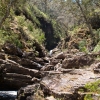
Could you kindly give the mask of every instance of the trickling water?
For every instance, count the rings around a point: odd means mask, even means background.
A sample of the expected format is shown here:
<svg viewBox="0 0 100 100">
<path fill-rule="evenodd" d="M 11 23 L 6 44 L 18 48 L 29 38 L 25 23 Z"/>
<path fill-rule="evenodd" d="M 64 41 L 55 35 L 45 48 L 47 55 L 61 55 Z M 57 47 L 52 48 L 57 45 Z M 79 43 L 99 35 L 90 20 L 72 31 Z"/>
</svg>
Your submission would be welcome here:
<svg viewBox="0 0 100 100">
<path fill-rule="evenodd" d="M 0 100 L 15 100 L 17 95 L 17 91 L 0 91 Z"/>
</svg>

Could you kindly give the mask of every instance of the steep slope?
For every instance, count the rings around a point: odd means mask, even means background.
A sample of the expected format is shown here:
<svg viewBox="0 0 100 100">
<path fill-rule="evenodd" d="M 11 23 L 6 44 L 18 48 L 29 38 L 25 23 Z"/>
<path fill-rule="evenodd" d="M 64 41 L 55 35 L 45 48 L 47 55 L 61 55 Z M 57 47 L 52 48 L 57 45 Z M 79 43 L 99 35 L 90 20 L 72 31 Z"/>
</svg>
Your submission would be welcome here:
<svg viewBox="0 0 100 100">
<path fill-rule="evenodd" d="M 1 45 L 8 41 L 12 43 L 13 43 L 20 48 L 25 50 L 30 49 L 34 50 L 37 55 L 38 53 L 40 56 L 44 56 L 44 54 L 39 54 L 42 50 L 44 47 L 48 50 L 50 50 L 56 47 L 58 42 L 60 41 L 60 34 L 62 33 L 61 28 L 56 22 L 56 21 L 51 19 L 45 14 L 39 10 L 37 8 L 35 5 L 28 3 L 27 3 L 23 5 L 25 6 L 16 6 L 12 11 L 11 9 L 10 17 L 6 19 L 6 20 L 3 24 L 2 28 L 0 30 L 0 43 Z"/>
</svg>

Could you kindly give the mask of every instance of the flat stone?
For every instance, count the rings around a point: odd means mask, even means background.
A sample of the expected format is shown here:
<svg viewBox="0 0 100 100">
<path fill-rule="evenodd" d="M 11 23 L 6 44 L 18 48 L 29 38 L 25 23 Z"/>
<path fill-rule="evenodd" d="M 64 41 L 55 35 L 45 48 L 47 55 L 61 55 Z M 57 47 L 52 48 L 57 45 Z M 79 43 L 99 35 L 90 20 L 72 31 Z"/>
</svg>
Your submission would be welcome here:
<svg viewBox="0 0 100 100">
<path fill-rule="evenodd" d="M 60 96 L 62 97 L 66 95 L 65 99 L 66 97 L 66 99 L 71 100 L 73 100 L 74 97 L 76 100 L 74 93 L 75 95 L 75 91 L 77 94 L 76 90 L 77 92 L 80 87 L 84 87 L 85 85 L 86 84 L 90 82 L 93 82 L 99 79 L 100 79 L 98 76 L 99 75 L 94 74 L 91 70 L 80 69 L 76 69 L 69 72 L 70 73 L 60 74 L 49 75 L 45 77 L 44 77 L 41 83 L 42 86 L 48 90 L 51 94 L 55 96 L 56 94 L 56 96 Z M 71 97 L 72 95 L 72 99 L 68 99 L 69 98 Z"/>
</svg>

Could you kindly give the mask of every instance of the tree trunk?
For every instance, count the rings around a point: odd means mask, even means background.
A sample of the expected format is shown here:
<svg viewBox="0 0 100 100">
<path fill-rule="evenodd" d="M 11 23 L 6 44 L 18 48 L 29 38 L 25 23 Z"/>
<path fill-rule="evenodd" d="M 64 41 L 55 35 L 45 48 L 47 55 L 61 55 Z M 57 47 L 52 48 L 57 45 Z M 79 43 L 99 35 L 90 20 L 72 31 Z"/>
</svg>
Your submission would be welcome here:
<svg viewBox="0 0 100 100">
<path fill-rule="evenodd" d="M 88 27 L 92 37 L 93 37 L 93 35 L 92 28 L 88 20 L 86 15 L 85 14 L 81 5 L 80 6 L 80 1 L 78 0 L 76 0 L 77 5 L 78 5 L 83 16 L 87 26 Z"/>
</svg>

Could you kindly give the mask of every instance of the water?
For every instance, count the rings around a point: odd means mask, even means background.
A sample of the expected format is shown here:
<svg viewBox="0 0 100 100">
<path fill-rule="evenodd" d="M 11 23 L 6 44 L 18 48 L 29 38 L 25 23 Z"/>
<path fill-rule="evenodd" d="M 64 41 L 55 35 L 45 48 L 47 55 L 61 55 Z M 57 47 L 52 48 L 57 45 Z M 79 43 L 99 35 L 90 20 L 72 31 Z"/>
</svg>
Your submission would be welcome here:
<svg viewBox="0 0 100 100">
<path fill-rule="evenodd" d="M 17 91 L 0 91 L 0 100 L 15 100 L 15 99 L 17 95 Z"/>
</svg>

